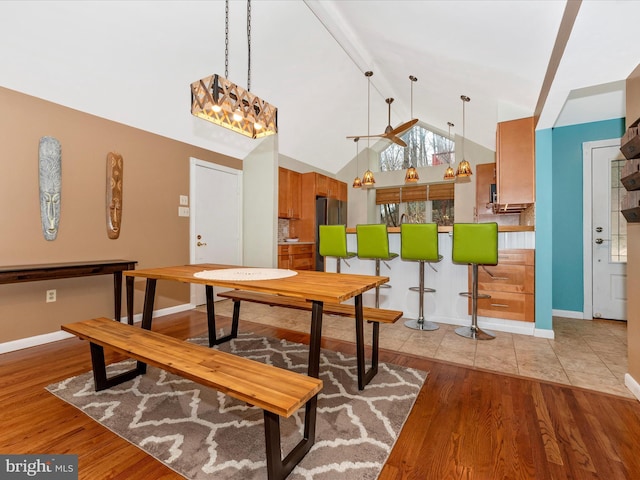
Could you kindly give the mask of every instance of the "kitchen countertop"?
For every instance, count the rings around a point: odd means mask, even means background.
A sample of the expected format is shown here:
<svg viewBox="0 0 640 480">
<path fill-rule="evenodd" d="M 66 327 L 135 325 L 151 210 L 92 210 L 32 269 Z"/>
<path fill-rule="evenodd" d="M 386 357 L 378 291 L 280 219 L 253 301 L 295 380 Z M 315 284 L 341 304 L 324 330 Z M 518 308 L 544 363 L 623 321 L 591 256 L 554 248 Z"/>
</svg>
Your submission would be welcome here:
<svg viewBox="0 0 640 480">
<path fill-rule="evenodd" d="M 535 226 L 525 226 L 503 225 L 498 225 L 498 232 L 520 232 L 535 231 Z M 438 226 L 438 233 L 448 233 L 452 232 L 453 226 Z M 400 233 L 400 227 L 388 227 L 388 233 Z M 348 227 L 345 231 L 349 234 L 356 234 L 356 227 Z"/>
</svg>

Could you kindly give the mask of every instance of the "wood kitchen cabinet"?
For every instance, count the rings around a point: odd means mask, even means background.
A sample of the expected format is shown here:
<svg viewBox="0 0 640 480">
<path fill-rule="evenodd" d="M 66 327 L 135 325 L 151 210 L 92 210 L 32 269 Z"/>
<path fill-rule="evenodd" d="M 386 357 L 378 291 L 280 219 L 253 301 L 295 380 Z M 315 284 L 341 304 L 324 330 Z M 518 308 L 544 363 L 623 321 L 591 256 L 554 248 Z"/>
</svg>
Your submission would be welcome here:
<svg viewBox="0 0 640 480">
<path fill-rule="evenodd" d="M 481 218 L 482 215 L 493 215 L 491 193 L 491 185 L 496 183 L 496 163 L 488 163 L 486 164 L 479 164 L 475 166 L 476 194 L 476 219 Z"/>
<path fill-rule="evenodd" d="M 535 134 L 533 117 L 497 123 L 496 150 L 497 196 L 498 211 L 504 212 L 515 211 L 520 211 L 535 202 Z"/>
<path fill-rule="evenodd" d="M 315 263 L 314 259 L 315 251 L 315 244 L 291 244 L 287 245 L 278 245 L 278 268 L 282 269 L 305 270 L 313 270 Z"/>
<path fill-rule="evenodd" d="M 478 266 L 478 294 L 490 294 L 491 298 L 478 298 L 478 315 L 487 317 L 507 319 L 531 322 L 535 322 L 535 250 L 530 249 L 499 250 L 498 264 L 494 266 Z M 472 285 L 471 268 L 469 267 L 469 289 Z M 471 301 L 469 301 L 469 313 L 471 313 Z"/>
<path fill-rule="evenodd" d="M 317 173 L 313 173 L 315 181 L 315 195 L 318 196 L 337 199 L 346 201 L 348 189 L 347 184 L 336 179 Z"/>
<path fill-rule="evenodd" d="M 301 191 L 301 174 L 284 168 L 279 168 L 278 210 L 278 218 L 300 219 L 301 215 L 301 203 L 300 199 Z"/>
</svg>

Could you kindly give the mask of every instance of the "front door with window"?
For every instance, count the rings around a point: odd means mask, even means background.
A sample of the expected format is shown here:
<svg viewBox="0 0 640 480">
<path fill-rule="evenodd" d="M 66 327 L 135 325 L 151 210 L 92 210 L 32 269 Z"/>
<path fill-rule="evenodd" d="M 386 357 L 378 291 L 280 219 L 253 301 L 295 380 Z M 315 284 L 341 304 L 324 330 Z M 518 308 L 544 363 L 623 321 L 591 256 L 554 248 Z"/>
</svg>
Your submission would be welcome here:
<svg viewBox="0 0 640 480">
<path fill-rule="evenodd" d="M 620 182 L 620 172 L 625 161 L 620 153 L 619 146 L 605 146 L 591 149 L 592 186 L 592 213 L 591 250 L 593 270 L 592 278 L 593 300 L 593 318 L 600 318 L 626 320 L 626 266 L 627 250 L 626 221 L 620 212 L 620 200 L 626 191 Z"/>
</svg>

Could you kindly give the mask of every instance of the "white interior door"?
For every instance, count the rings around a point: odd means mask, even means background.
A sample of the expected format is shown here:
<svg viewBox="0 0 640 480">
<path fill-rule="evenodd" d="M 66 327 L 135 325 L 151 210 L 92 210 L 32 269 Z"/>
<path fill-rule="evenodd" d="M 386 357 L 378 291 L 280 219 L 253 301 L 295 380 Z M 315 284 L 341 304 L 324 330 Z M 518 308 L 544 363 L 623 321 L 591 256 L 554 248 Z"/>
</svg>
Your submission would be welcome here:
<svg viewBox="0 0 640 480">
<path fill-rule="evenodd" d="M 626 268 L 627 250 L 626 221 L 620 212 L 620 200 L 625 191 L 620 181 L 621 168 L 626 160 L 622 157 L 618 145 L 592 149 L 592 210 L 591 249 L 593 269 L 592 276 L 593 300 L 593 318 L 626 320 Z"/>
<path fill-rule="evenodd" d="M 191 263 L 212 263 L 236 265 L 242 265 L 242 237 L 241 233 L 242 219 L 242 173 L 243 172 L 191 158 L 191 231 L 190 235 L 191 249 Z M 191 285 L 191 302 L 197 306 L 206 303 L 204 285 Z M 215 291 L 223 291 L 216 288 Z"/>
</svg>

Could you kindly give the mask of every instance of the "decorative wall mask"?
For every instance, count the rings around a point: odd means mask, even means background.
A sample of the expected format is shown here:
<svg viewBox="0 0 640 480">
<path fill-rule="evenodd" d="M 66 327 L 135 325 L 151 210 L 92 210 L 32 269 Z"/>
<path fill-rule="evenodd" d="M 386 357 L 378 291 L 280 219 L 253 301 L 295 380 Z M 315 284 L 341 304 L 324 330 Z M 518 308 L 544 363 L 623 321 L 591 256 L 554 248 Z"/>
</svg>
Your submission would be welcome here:
<svg viewBox="0 0 640 480">
<path fill-rule="evenodd" d="M 41 219 L 44 238 L 49 241 L 55 240 L 57 236 L 61 209 L 61 147 L 60 143 L 56 138 L 45 136 L 40 139 L 39 146 L 39 186 Z"/>
<path fill-rule="evenodd" d="M 122 207 L 123 183 L 123 158 L 120 154 L 109 152 L 107 156 L 107 179 L 106 200 L 107 212 L 106 210 L 108 238 L 112 239 L 118 239 L 121 229 Z"/>
</svg>

